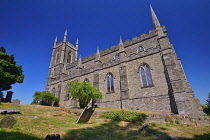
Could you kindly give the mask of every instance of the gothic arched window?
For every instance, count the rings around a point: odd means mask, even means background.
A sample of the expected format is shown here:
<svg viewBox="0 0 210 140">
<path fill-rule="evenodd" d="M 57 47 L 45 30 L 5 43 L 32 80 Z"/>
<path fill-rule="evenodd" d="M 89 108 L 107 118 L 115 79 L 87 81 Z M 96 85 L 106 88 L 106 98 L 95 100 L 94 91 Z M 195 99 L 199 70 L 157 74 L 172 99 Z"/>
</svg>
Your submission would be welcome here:
<svg viewBox="0 0 210 140">
<path fill-rule="evenodd" d="M 55 97 L 56 93 L 56 89 L 54 87 L 52 90 L 52 93 Z"/>
<path fill-rule="evenodd" d="M 67 63 L 71 63 L 71 51 L 69 51 L 67 55 Z"/>
<path fill-rule="evenodd" d="M 144 48 L 141 46 L 140 45 L 137 49 L 137 53 L 144 51 Z"/>
<path fill-rule="evenodd" d="M 89 82 L 89 79 L 85 78 L 84 80 L 85 82 Z"/>
<path fill-rule="evenodd" d="M 113 74 L 109 72 L 106 77 L 107 85 L 107 89 L 108 93 L 113 92 L 114 92 L 114 79 Z"/>
<path fill-rule="evenodd" d="M 117 53 L 114 57 L 115 60 L 119 60 L 120 59 L 120 55 L 118 54 Z"/>
<path fill-rule="evenodd" d="M 140 74 L 143 88 L 144 87 L 149 86 L 153 86 L 152 76 L 151 75 L 150 68 L 148 64 L 142 63 L 144 64 L 141 64 L 139 72 L 140 72 Z"/>
</svg>

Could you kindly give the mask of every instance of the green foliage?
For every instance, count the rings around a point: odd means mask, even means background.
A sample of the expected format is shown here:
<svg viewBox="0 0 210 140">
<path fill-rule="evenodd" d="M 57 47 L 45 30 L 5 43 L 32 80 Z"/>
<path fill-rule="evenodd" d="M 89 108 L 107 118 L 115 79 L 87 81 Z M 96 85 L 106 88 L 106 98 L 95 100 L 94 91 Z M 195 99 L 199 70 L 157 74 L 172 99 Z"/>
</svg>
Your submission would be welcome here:
<svg viewBox="0 0 210 140">
<path fill-rule="evenodd" d="M 209 94 L 208 99 L 206 101 L 206 105 L 202 105 L 202 106 L 204 113 L 207 113 L 205 114 L 210 115 L 210 92 L 207 94 Z"/>
<path fill-rule="evenodd" d="M 119 121 L 117 122 L 121 121 L 136 122 L 142 123 L 144 120 L 146 116 L 146 114 L 142 113 L 132 112 L 121 110 L 123 111 L 109 111 L 103 112 L 100 116 L 100 117 L 114 120 L 115 121 Z"/>
<path fill-rule="evenodd" d="M 49 106 L 52 105 L 53 102 L 57 102 L 60 100 L 57 98 L 51 93 L 47 91 L 42 91 L 44 92 L 35 92 L 33 96 L 34 99 L 33 100 L 31 104 L 36 104 L 45 105 Z"/>
<path fill-rule="evenodd" d="M 180 121 L 179 120 L 175 120 L 176 125 L 177 124 L 180 124 Z"/>
<path fill-rule="evenodd" d="M 102 100 L 102 93 L 96 89 L 93 85 L 88 82 L 84 82 L 73 81 L 69 82 L 68 90 L 70 94 L 67 94 L 67 96 L 74 99 L 78 99 L 80 106 L 80 108 L 83 108 L 92 100 L 90 99 L 94 100 L 99 99 L 97 100 Z"/>
<path fill-rule="evenodd" d="M 206 101 L 206 105 L 210 107 L 210 92 L 207 94 L 209 94 L 208 99 Z"/>
<path fill-rule="evenodd" d="M 8 55 L 4 47 L 0 47 L 0 91 L 8 90 L 11 89 L 11 85 L 17 83 L 22 83 L 24 79 L 24 77 L 22 67 L 21 65 L 16 65 L 16 61 L 14 59 L 14 55 Z"/>
<path fill-rule="evenodd" d="M 205 114 L 206 113 L 208 115 L 210 115 L 210 106 L 204 105 L 202 105 L 202 108 Z"/>
</svg>

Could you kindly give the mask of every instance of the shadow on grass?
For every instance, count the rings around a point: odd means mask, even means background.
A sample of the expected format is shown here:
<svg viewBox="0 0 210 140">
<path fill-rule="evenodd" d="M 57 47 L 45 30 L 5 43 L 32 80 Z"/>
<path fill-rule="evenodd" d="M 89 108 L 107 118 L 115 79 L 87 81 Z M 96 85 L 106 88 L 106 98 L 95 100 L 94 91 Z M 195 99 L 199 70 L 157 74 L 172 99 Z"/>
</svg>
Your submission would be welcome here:
<svg viewBox="0 0 210 140">
<path fill-rule="evenodd" d="M 38 138 L 38 137 L 25 134 L 18 132 L 7 132 L 4 130 L 0 130 L 0 140 L 40 140 L 40 138 Z"/>
<path fill-rule="evenodd" d="M 121 126 L 118 122 L 112 121 L 110 121 L 99 126 L 88 128 L 76 129 L 68 131 L 65 135 L 64 135 L 62 140 L 155 140 L 155 137 L 162 140 L 170 140 L 171 138 L 168 134 L 158 131 L 149 127 L 148 127 L 139 133 L 138 132 L 138 127 L 142 126 L 142 125 L 134 123 L 129 123 L 125 126 Z M 181 140 L 184 138 L 179 138 L 176 140 Z M 133 126 L 138 126 L 137 128 Z"/>
<path fill-rule="evenodd" d="M 210 140 L 210 133 L 204 133 L 206 134 L 199 135 L 195 135 L 193 139 L 194 140 Z"/>
<path fill-rule="evenodd" d="M 135 130 L 129 130 L 132 126 L 136 124 L 130 123 L 124 127 L 119 125 L 119 123 L 114 121 L 110 121 L 99 126 L 88 128 L 76 129 L 68 131 L 63 137 L 64 140 L 80 140 L 78 139 L 84 140 L 82 139 L 89 140 L 115 140 L 120 139 L 135 140 L 139 139 L 138 136 L 137 131 Z"/>
<path fill-rule="evenodd" d="M 157 130 L 150 128 L 150 125 L 148 128 L 140 132 L 139 134 L 137 128 L 133 126 L 137 126 L 139 127 L 143 125 L 133 123 L 129 123 L 125 126 L 121 126 L 120 123 L 113 121 L 111 121 L 98 126 L 87 128 L 76 129 L 70 130 L 64 135 L 62 140 L 153 140 L 157 139 L 164 140 L 210 140 L 210 133 L 203 134 L 199 135 L 196 135 L 191 139 L 180 137 L 174 137 L 170 136 L 166 133 L 161 132 Z"/>
</svg>

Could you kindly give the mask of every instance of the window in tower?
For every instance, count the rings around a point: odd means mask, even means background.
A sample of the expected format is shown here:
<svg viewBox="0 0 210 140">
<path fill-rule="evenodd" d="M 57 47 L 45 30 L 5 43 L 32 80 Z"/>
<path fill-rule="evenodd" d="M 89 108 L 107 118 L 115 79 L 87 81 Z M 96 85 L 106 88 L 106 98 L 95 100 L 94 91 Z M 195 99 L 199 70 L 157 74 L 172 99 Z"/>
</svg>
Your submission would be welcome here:
<svg viewBox="0 0 210 140">
<path fill-rule="evenodd" d="M 120 55 L 118 54 L 117 53 L 114 57 L 115 60 L 119 60 L 120 59 Z"/>
<path fill-rule="evenodd" d="M 72 58 L 71 51 L 69 51 L 67 57 L 67 63 L 71 63 L 72 61 L 71 56 Z"/>
<path fill-rule="evenodd" d="M 144 51 L 144 48 L 141 46 L 140 45 L 137 49 L 137 53 Z"/>
<path fill-rule="evenodd" d="M 58 52 L 56 55 L 56 64 L 58 64 L 60 59 L 60 54 Z"/>
</svg>

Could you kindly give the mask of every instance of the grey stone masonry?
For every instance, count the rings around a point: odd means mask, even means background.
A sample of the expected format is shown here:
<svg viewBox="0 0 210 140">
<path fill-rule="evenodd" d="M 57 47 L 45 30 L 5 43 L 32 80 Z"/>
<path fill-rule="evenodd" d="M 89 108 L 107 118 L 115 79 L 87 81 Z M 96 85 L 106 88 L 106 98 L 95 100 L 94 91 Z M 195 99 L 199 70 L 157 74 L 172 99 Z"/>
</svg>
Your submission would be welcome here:
<svg viewBox="0 0 210 140">
<path fill-rule="evenodd" d="M 171 112 L 175 114 L 200 115 L 204 114 L 198 99 L 196 99 L 189 82 L 187 80 L 179 58 L 176 55 L 173 45 L 170 43 L 165 26 L 161 26 L 152 8 L 151 8 L 153 24 L 155 29 L 149 30 L 149 34 L 142 34 L 139 36 L 123 42 L 121 36 L 118 45 L 106 49 L 102 51 L 97 50 L 96 53 L 82 59 L 78 59 L 78 39 L 75 46 L 67 41 L 67 31 L 65 33 L 63 42 L 57 43 L 57 39 L 55 40 L 49 70 L 46 86 L 46 90 L 51 92 L 60 99 L 59 106 L 63 106 L 74 107 L 78 106 L 77 100 L 64 98 L 67 93 L 68 82 L 76 80 L 79 81 L 88 81 L 94 85 L 103 95 L 103 101 L 96 101 L 96 106 L 104 108 L 119 108 L 146 111 L 152 111 L 166 113 Z"/>
</svg>

